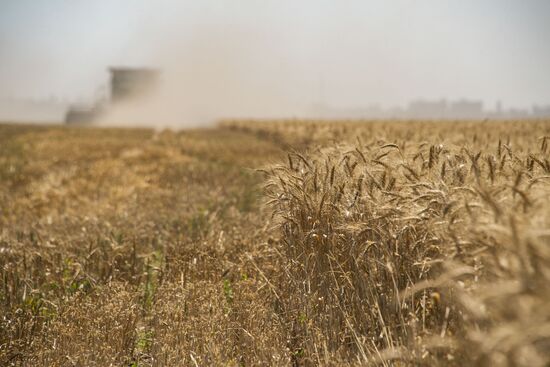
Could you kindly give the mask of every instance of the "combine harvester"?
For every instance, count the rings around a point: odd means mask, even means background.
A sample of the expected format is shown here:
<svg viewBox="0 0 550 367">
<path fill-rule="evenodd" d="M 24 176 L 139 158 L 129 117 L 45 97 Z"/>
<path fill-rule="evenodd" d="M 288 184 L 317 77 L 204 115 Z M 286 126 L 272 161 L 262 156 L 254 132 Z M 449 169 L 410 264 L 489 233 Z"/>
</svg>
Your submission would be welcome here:
<svg viewBox="0 0 550 367">
<path fill-rule="evenodd" d="M 65 120 L 65 124 L 91 124 L 96 121 L 109 110 L 113 106 L 123 102 L 130 101 L 147 95 L 158 83 L 160 73 L 157 69 L 144 68 L 111 67 L 109 70 L 111 76 L 110 81 L 110 98 L 106 101 L 97 102 L 91 107 L 75 106 L 71 106 L 66 113 Z"/>
</svg>

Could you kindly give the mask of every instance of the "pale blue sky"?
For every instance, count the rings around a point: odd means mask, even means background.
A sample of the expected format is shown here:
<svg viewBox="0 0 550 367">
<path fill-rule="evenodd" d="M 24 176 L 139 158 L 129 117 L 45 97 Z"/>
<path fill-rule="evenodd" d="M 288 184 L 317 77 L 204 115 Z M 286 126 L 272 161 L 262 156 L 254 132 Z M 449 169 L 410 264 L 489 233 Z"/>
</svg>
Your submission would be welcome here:
<svg viewBox="0 0 550 367">
<path fill-rule="evenodd" d="M 195 73 L 185 81 L 202 84 L 205 89 L 231 88 L 231 94 L 278 96 L 305 105 L 324 99 L 326 103 L 336 106 L 362 106 L 378 103 L 384 106 L 401 105 L 418 98 L 481 98 L 490 109 L 499 98 L 506 106 L 529 107 L 532 103 L 550 104 L 550 0 L 484 0 L 304 1 L 207 0 L 187 1 L 177 0 L 0 0 L 0 96 L 45 97 L 92 99 L 106 80 L 106 67 L 110 65 L 159 66 L 176 74 Z"/>
</svg>

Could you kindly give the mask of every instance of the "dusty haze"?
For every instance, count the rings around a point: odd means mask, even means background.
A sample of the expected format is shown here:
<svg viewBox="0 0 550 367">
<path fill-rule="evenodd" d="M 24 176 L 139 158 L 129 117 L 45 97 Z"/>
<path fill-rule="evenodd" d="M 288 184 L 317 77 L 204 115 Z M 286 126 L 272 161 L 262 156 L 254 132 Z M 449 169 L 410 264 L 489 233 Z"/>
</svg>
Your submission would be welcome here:
<svg viewBox="0 0 550 367">
<path fill-rule="evenodd" d="M 195 126 L 221 118 L 244 117 L 264 118 L 315 116 L 314 105 L 352 108 L 379 105 L 386 107 L 402 106 L 415 99 L 468 98 L 481 100 L 491 109 L 499 100 L 506 106 L 528 108 L 533 104 L 548 104 L 550 100 L 550 48 L 549 2 L 543 1 L 405 1 L 298 2 L 264 1 L 203 1 L 199 2 L 127 0 L 116 1 L 23 0 L 2 2 L 0 6 L 0 99 L 10 98 L 47 100 L 53 98 L 58 102 L 91 104 L 107 95 L 107 66 L 146 66 L 162 69 L 162 82 L 151 99 L 112 110 L 102 123 L 184 126 Z"/>
<path fill-rule="evenodd" d="M 291 74 L 274 54 L 275 40 L 260 37 L 251 30 L 243 27 L 226 28 L 212 24 L 200 27 L 187 39 L 178 29 L 157 30 L 156 34 L 161 35 L 155 42 L 147 64 L 161 70 L 159 83 L 153 91 L 145 97 L 114 106 L 100 122 L 102 124 L 132 124 L 147 125 L 154 121 L 161 125 L 172 126 L 195 126 L 211 123 L 221 118 L 280 118 L 292 116 L 306 116 L 307 112 L 288 91 L 300 88 L 300 81 L 293 78 Z"/>
</svg>

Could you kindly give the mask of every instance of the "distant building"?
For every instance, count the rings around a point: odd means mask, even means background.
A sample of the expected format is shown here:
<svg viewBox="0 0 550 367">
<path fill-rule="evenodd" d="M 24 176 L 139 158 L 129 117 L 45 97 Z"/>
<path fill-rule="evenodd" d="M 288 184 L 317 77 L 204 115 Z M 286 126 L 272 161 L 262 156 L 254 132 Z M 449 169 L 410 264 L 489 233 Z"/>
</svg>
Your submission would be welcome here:
<svg viewBox="0 0 550 367">
<path fill-rule="evenodd" d="M 472 101 L 463 99 L 452 103 L 451 102 L 448 115 L 458 119 L 478 119 L 483 117 L 483 103 L 480 101 Z"/>
<path fill-rule="evenodd" d="M 518 119 L 529 118 L 530 116 L 529 111 L 526 109 L 508 109 L 505 115 L 506 118 L 513 119 Z"/>
<path fill-rule="evenodd" d="M 484 110 L 483 102 L 479 100 L 473 100 L 463 99 L 452 101 L 442 100 L 417 100 L 410 103 L 407 108 L 392 107 L 388 109 L 375 105 L 363 108 L 336 108 L 323 104 L 317 104 L 312 107 L 311 114 L 316 117 L 331 119 L 402 119 L 437 120 L 441 119 L 462 120 L 505 119 L 528 119 L 532 118 L 541 119 L 550 119 L 550 105 L 539 106 L 535 105 L 532 109 L 517 109 L 512 108 L 504 109 L 501 101 L 496 102 L 494 110 Z"/>
<path fill-rule="evenodd" d="M 408 112 L 412 118 L 429 119 L 434 119 L 445 118 L 447 114 L 447 103 L 445 99 L 438 101 L 431 101 L 419 100 L 411 102 L 409 106 Z"/>
</svg>

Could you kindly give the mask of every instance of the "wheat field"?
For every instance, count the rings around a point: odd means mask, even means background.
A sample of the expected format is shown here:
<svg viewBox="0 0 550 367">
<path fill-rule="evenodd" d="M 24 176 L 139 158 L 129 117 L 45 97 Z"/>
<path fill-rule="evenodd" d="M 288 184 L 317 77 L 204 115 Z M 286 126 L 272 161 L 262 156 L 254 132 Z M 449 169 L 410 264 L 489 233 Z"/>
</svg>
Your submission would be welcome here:
<svg viewBox="0 0 550 367">
<path fill-rule="evenodd" d="M 479 121 L 475 122 L 413 121 L 223 121 L 215 128 L 178 131 L 14 125 L 0 125 L 0 362 L 1 366 L 418 366 L 549 366 L 550 356 L 550 121 Z"/>
</svg>

